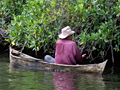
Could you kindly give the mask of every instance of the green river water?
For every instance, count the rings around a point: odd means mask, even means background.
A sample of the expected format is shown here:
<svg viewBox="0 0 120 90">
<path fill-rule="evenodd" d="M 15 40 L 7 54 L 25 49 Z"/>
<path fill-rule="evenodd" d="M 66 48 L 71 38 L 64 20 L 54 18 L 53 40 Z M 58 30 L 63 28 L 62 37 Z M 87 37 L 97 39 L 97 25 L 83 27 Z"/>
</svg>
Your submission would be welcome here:
<svg viewBox="0 0 120 90">
<path fill-rule="evenodd" d="M 120 90 L 120 74 L 116 74 L 111 76 L 109 75 L 103 75 L 103 76 L 92 74 L 88 74 L 74 73 L 61 73 L 57 72 L 39 71 L 32 71 L 23 69 L 15 68 L 12 67 L 9 62 L 8 54 L 1 54 L 0 57 L 0 90 Z"/>
</svg>

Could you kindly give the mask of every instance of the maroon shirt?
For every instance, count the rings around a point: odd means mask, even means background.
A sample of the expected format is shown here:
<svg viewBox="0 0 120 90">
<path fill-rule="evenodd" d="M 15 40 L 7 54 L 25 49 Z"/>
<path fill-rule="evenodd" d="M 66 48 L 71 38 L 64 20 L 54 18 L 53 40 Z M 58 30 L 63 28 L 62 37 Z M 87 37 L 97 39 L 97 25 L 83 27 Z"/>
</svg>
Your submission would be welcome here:
<svg viewBox="0 0 120 90">
<path fill-rule="evenodd" d="M 80 64 L 82 60 L 83 59 L 80 51 L 75 42 L 71 40 L 69 40 L 61 39 L 57 41 L 56 44 L 55 60 L 55 63 L 58 64 L 62 64 L 73 65 Z"/>
</svg>

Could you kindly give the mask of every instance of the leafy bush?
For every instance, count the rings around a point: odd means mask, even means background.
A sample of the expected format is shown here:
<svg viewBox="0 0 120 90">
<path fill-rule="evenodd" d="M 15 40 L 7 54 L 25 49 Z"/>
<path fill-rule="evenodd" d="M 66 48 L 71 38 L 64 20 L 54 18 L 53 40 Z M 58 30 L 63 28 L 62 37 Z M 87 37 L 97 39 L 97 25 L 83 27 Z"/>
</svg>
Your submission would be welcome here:
<svg viewBox="0 0 120 90">
<path fill-rule="evenodd" d="M 11 22 L 12 19 L 13 21 L 13 14 L 18 15 L 20 15 L 23 9 L 24 3 L 25 5 L 26 0 L 1 0 L 0 3 L 0 9 L 1 7 L 0 12 L 0 18 L 2 18 L 2 23 L 3 21 L 2 25 L 3 23 L 5 28 L 6 27 L 7 29 L 7 27 Z"/>
<path fill-rule="evenodd" d="M 15 16 L 14 14 L 14 19 L 11 23 L 10 29 L 9 33 L 10 31 L 11 40 L 16 43 L 17 46 L 24 45 L 22 44 L 27 43 L 26 47 L 31 48 L 33 48 L 33 50 L 37 50 L 38 51 L 40 47 L 43 47 L 45 49 L 50 49 L 53 43 L 57 39 L 53 38 L 55 37 L 57 32 L 58 32 L 57 29 L 54 29 L 55 24 L 56 16 L 52 16 L 53 12 L 52 14 L 52 10 L 54 7 L 54 5 L 52 1 L 45 0 L 44 2 L 40 0 L 28 1 L 30 0 L 28 0 L 27 4 L 26 4 L 24 9 L 21 15 Z"/>
<path fill-rule="evenodd" d="M 18 46 L 23 46 L 24 42 L 26 45 L 26 47 L 31 48 L 34 50 L 38 50 L 42 48 L 46 51 L 54 51 L 55 43 L 57 39 L 57 35 L 59 34 L 59 30 L 64 27 L 68 25 L 74 30 L 76 31 L 76 34 L 74 38 L 75 40 L 78 44 L 81 50 L 81 51 L 85 51 L 88 52 L 89 56 L 88 58 L 93 60 L 97 57 L 102 57 L 102 58 L 106 56 L 108 50 L 111 48 L 111 50 L 119 51 L 120 33 L 119 29 L 120 29 L 119 23 L 120 19 L 120 0 L 27 0 L 26 4 L 25 4 L 21 14 L 19 15 L 14 14 L 14 18 L 10 25 L 9 24 L 8 32 L 10 33 L 11 41 L 15 43 Z M 94 51 L 99 53 L 96 53 L 94 57 L 93 55 Z"/>
</svg>

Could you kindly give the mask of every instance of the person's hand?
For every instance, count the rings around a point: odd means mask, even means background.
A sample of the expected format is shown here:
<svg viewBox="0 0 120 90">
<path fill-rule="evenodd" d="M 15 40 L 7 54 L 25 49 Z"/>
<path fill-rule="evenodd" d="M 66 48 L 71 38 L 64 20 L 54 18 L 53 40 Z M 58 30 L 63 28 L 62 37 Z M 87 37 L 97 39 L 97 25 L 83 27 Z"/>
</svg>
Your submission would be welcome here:
<svg viewBox="0 0 120 90">
<path fill-rule="evenodd" d="M 83 54 L 82 57 L 84 58 L 86 55 L 87 54 Z"/>
</svg>

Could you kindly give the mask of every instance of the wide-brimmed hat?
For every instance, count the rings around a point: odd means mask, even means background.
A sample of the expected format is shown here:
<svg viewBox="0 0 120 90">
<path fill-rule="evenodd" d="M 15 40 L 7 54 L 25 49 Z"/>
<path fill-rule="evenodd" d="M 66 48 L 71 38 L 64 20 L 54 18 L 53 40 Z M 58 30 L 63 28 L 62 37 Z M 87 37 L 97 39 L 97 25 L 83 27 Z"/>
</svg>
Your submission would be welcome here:
<svg viewBox="0 0 120 90">
<path fill-rule="evenodd" d="M 75 33 L 75 31 L 72 31 L 70 27 L 71 26 L 68 26 L 64 27 L 61 31 L 61 33 L 57 36 L 62 39 L 63 39 Z"/>
</svg>

